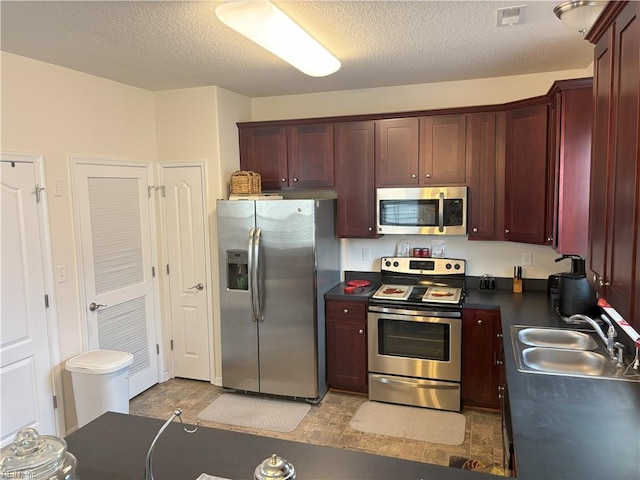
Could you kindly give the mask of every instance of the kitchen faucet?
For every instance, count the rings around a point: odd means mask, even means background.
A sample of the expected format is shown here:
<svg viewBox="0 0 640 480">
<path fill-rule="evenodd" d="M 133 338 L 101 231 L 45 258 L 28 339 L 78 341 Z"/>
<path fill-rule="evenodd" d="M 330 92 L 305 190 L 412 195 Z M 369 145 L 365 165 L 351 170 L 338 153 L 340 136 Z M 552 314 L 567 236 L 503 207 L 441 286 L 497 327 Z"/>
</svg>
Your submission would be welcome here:
<svg viewBox="0 0 640 480">
<path fill-rule="evenodd" d="M 589 323 L 604 342 L 608 352 L 613 360 L 615 360 L 618 367 L 623 366 L 623 359 L 624 345 L 615 341 L 617 333 L 610 319 L 608 319 L 605 315 L 601 315 L 602 320 L 608 324 L 607 335 L 605 336 L 602 330 L 596 321 L 588 316 L 581 314 L 575 314 L 570 317 L 571 321 L 579 320 L 583 320 Z"/>
</svg>

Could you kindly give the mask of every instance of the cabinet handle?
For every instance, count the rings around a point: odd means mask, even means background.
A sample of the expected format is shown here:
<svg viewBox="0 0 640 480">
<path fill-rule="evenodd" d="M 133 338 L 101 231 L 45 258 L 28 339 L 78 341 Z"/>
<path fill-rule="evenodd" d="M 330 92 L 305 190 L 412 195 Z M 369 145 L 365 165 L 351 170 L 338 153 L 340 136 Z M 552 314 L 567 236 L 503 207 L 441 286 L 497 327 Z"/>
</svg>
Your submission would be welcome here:
<svg viewBox="0 0 640 480">
<path fill-rule="evenodd" d="M 547 238 L 547 242 L 552 242 L 553 240 L 553 238 L 550 234 Z"/>
<path fill-rule="evenodd" d="M 358 333 L 361 334 L 365 333 L 364 332 L 364 330 L 363 329 L 359 329 Z"/>
<path fill-rule="evenodd" d="M 474 232 L 478 232 L 478 230 L 475 226 L 474 228 L 472 228 L 473 233 Z"/>
<path fill-rule="evenodd" d="M 501 333 L 497 333 L 496 336 L 498 338 L 503 338 L 503 334 Z"/>
<path fill-rule="evenodd" d="M 281 178 L 281 182 L 286 182 L 286 178 Z"/>
<path fill-rule="evenodd" d="M 479 319 L 477 322 L 478 325 L 481 325 L 483 323 L 482 319 Z"/>
<path fill-rule="evenodd" d="M 426 174 L 426 178 L 431 178 L 431 174 Z"/>
<path fill-rule="evenodd" d="M 343 312 L 344 314 L 348 314 L 349 312 L 349 310 L 348 309 L 344 309 Z"/>
<path fill-rule="evenodd" d="M 294 178 L 293 180 L 294 182 L 298 182 L 298 178 Z"/>
<path fill-rule="evenodd" d="M 603 280 L 605 279 L 599 278 L 598 283 L 600 287 L 605 287 L 610 286 L 610 282 Z"/>
<path fill-rule="evenodd" d="M 510 233 L 510 230 L 509 229 L 505 229 L 505 233 L 508 234 Z"/>
<path fill-rule="evenodd" d="M 373 231 L 373 229 L 374 228 L 370 227 L 369 226 L 368 231 Z"/>
<path fill-rule="evenodd" d="M 416 174 L 412 174 L 411 177 L 412 178 L 417 178 L 417 175 Z"/>
</svg>

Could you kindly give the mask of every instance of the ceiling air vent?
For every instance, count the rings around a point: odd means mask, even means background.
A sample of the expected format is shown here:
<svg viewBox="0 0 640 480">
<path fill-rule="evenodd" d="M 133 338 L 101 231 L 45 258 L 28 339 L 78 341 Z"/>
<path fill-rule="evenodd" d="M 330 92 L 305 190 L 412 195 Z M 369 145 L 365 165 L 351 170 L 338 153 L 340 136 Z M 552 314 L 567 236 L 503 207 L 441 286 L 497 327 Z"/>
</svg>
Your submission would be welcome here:
<svg viewBox="0 0 640 480">
<path fill-rule="evenodd" d="M 523 19 L 524 11 L 526 7 L 525 5 L 519 5 L 521 6 L 516 6 L 497 9 L 497 27 L 513 25 L 517 24 L 522 23 Z"/>
</svg>

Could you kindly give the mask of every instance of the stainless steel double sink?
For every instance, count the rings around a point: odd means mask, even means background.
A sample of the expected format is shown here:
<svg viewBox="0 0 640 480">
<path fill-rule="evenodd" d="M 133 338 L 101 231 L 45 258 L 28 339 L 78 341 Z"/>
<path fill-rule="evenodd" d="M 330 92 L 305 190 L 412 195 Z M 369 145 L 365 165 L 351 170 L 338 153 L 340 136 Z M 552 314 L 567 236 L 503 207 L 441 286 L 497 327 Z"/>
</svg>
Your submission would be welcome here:
<svg viewBox="0 0 640 480">
<path fill-rule="evenodd" d="M 615 361 L 611 359 L 605 347 L 595 333 L 586 330 L 582 331 L 560 328 L 536 327 L 515 325 L 510 329 L 517 369 L 524 372 L 595 378 L 615 379 L 630 381 L 640 381 L 640 376 L 634 370 L 616 366 Z"/>
</svg>

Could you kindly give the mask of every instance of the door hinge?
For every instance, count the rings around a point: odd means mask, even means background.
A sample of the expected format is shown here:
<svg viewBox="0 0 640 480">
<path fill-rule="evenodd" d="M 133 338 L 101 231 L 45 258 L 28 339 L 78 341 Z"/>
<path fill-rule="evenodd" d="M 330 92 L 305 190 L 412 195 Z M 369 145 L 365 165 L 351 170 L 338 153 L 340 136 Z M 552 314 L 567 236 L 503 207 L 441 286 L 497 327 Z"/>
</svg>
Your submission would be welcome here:
<svg viewBox="0 0 640 480">
<path fill-rule="evenodd" d="M 47 293 L 46 295 L 45 293 L 44 298 L 45 308 L 49 308 L 49 301 Z"/>
<path fill-rule="evenodd" d="M 164 196 L 165 198 L 165 186 L 155 186 L 151 185 L 147 187 L 148 194 L 148 198 L 151 198 L 151 194 L 152 190 L 160 190 L 163 198 Z"/>
<path fill-rule="evenodd" d="M 169 264 L 167 264 L 166 267 L 166 272 L 168 276 L 170 273 Z"/>
<path fill-rule="evenodd" d="M 159 345 L 160 344 L 156 344 L 156 348 L 158 356 L 160 354 Z"/>
<path fill-rule="evenodd" d="M 174 347 L 173 344 L 173 339 L 171 339 L 170 342 L 170 348 L 173 352 Z"/>
<path fill-rule="evenodd" d="M 152 277 L 155 277 L 155 266 L 150 267 L 152 268 Z"/>
<path fill-rule="evenodd" d="M 35 186 L 35 189 L 36 203 L 40 203 L 41 199 L 41 192 L 45 190 L 45 188 L 44 187 L 40 187 L 37 183 Z"/>
<path fill-rule="evenodd" d="M 56 409 L 58 408 L 57 396 L 55 395 L 53 395 L 53 408 Z"/>
</svg>

